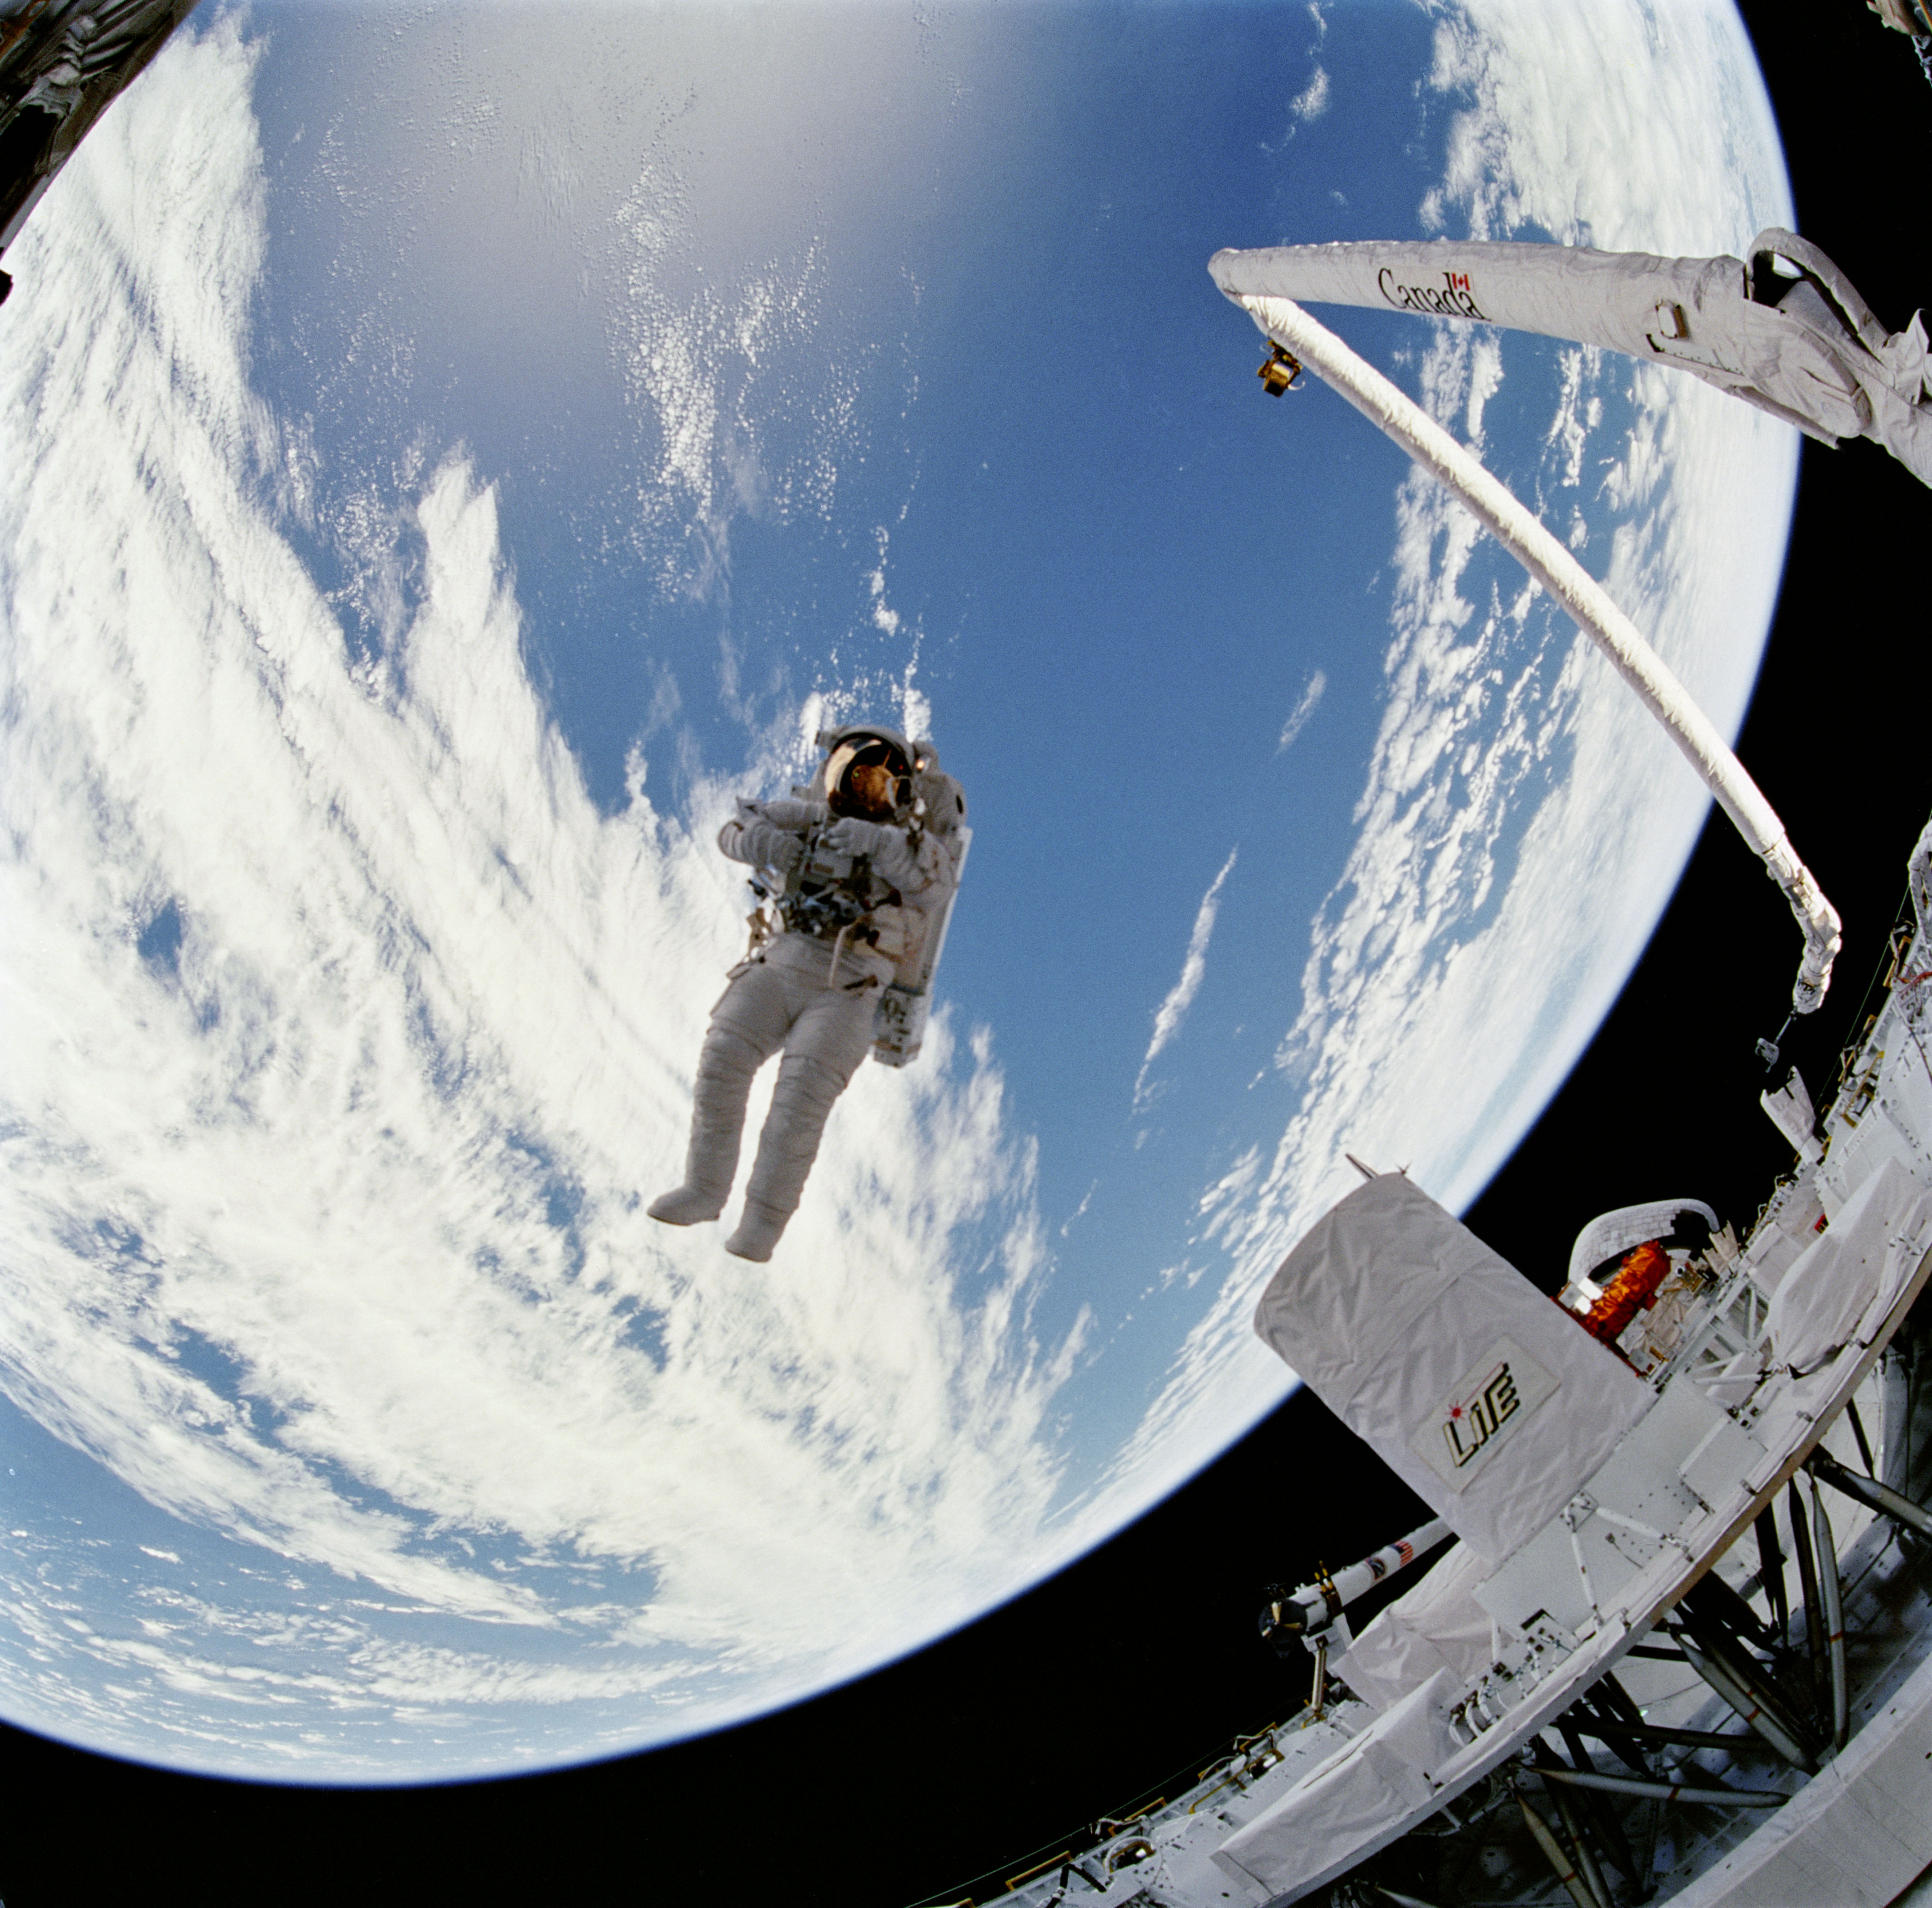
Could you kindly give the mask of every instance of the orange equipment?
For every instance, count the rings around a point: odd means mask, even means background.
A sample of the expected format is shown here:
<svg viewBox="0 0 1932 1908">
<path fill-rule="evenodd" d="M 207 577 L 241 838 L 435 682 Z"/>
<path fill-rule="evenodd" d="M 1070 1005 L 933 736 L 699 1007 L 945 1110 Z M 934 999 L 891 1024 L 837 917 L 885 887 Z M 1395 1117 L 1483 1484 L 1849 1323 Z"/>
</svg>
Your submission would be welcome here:
<svg viewBox="0 0 1932 1908">
<path fill-rule="evenodd" d="M 1672 1269 L 1669 1257 L 1660 1242 L 1653 1241 L 1639 1245 L 1624 1257 L 1620 1268 L 1580 1321 L 1594 1338 L 1613 1346 L 1640 1310 L 1649 1307 Z"/>
</svg>

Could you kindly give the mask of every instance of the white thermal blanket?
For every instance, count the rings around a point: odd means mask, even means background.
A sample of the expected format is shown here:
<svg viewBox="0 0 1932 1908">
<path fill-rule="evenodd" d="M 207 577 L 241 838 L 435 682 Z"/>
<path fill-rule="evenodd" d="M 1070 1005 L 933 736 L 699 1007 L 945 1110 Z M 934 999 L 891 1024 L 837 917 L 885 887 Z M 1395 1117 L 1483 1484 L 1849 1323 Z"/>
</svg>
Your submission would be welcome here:
<svg viewBox="0 0 1932 1908">
<path fill-rule="evenodd" d="M 1490 1565 L 1465 1544 L 1453 1547 L 1414 1589 L 1382 1610 L 1331 1664 L 1352 1692 L 1378 1712 L 1388 1712 L 1438 1673 L 1448 1673 L 1460 1694 L 1492 1666 L 1493 1619 L 1474 1597 L 1474 1586 L 1490 1573 Z"/>
<path fill-rule="evenodd" d="M 1579 1234 L 1570 1257 L 1568 1277 L 1572 1283 L 1611 1258 L 1620 1258 L 1641 1243 L 1666 1239 L 1676 1230 L 1679 1214 L 1688 1212 L 1700 1215 L 1714 1233 L 1719 1228 L 1716 1212 L 1702 1201 L 1688 1199 L 1652 1202 L 1618 1209 L 1597 1217 Z"/>
<path fill-rule="evenodd" d="M 1932 1224 L 1932 1198 L 1895 1160 L 1886 1159 L 1852 1195 L 1826 1230 L 1805 1251 L 1778 1285 L 1767 1317 L 1776 1361 L 1802 1375 L 1815 1369 L 1850 1340 L 1877 1300 L 1889 1301 L 1915 1269 L 1926 1248 L 1925 1234 Z"/>
<path fill-rule="evenodd" d="M 1412 1692 L 1405 1701 L 1304 1779 L 1273 1806 L 1229 1838 L 1212 1857 L 1216 1865 L 1238 1878 L 1246 1877 L 1278 1895 L 1306 1886 L 1340 1862 L 1351 1864 L 1362 1846 L 1389 1823 L 1430 1799 L 1430 1776 L 1462 1747 L 1448 1723 L 1448 1710 L 1462 1694 L 1461 1685 L 1444 1673 Z"/>
</svg>

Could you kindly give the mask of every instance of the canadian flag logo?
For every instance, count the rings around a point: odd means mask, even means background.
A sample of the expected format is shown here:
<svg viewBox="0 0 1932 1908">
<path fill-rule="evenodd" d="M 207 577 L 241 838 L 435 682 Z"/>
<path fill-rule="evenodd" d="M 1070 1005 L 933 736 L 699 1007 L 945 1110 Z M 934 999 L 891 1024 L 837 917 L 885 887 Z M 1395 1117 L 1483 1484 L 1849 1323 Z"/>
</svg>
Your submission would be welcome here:
<svg viewBox="0 0 1932 1908">
<path fill-rule="evenodd" d="M 1438 284 L 1405 284 L 1396 279 L 1392 268 L 1382 267 L 1377 274 L 1377 286 L 1385 299 L 1395 307 L 1426 315 L 1487 320 L 1474 298 L 1469 273 L 1440 272 Z"/>
</svg>

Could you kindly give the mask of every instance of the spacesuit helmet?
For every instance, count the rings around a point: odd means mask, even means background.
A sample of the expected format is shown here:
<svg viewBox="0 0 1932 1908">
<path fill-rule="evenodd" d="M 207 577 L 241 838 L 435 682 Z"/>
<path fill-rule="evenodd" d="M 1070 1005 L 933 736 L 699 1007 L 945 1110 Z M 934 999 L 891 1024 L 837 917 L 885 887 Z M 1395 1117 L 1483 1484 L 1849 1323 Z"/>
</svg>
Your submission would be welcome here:
<svg viewBox="0 0 1932 1908">
<path fill-rule="evenodd" d="M 911 802 L 913 766 L 910 747 L 892 730 L 866 725 L 833 732 L 820 739 L 830 751 L 823 771 L 826 801 L 833 814 L 877 822 L 890 820 L 905 810 Z"/>
</svg>

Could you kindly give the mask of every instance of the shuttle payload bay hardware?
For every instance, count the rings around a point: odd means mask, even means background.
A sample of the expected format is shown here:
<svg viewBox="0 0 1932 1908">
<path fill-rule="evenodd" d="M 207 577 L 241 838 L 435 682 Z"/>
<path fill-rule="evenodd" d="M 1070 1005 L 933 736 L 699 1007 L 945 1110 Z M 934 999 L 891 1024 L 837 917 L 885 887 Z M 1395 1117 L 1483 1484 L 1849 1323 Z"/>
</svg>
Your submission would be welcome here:
<svg viewBox="0 0 1932 1908">
<path fill-rule="evenodd" d="M 1606 1214 L 1579 1236 L 1564 1294 L 1552 1302 L 1400 1173 L 1378 1175 L 1340 1202 L 1287 1257 L 1257 1307 L 1259 1334 L 1438 1513 L 1430 1523 L 1354 1565 L 1269 1596 L 1261 1628 L 1284 1654 L 1306 1651 L 1313 1672 L 1306 1706 L 1235 1748 L 1181 1793 L 1079 1837 L 994 1898 L 1026 1908 L 1286 1908 L 1286 1904 L 1670 1903 L 1676 1908 L 1886 1908 L 1932 1865 L 1932 822 L 1910 861 L 1912 911 L 1891 946 L 1886 1001 L 1847 1055 L 1841 1086 L 1756 1221 L 1742 1232 L 1691 1198 Z M 1354 1634 L 1347 1607 L 1434 1549 L 1426 1575 Z M 1796 1078 L 1763 1099 L 1782 1131 L 1808 1098 Z"/>
<path fill-rule="evenodd" d="M 192 9 L 195 0 L 0 0 L 0 256 L 10 246 L 50 183 L 114 98 L 130 82 Z M 10 276 L 0 270 L 0 301 L 12 287 Z"/>
</svg>

